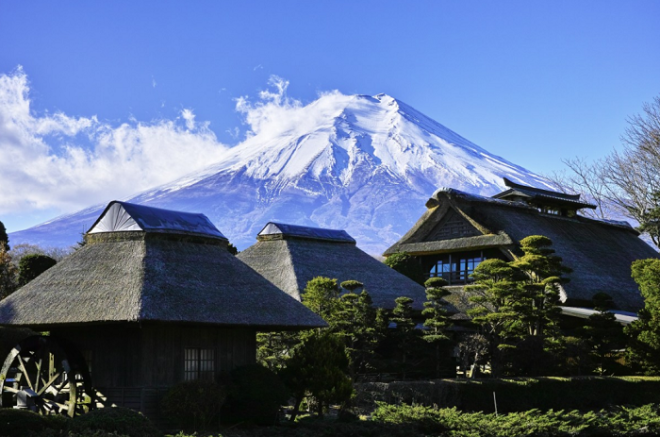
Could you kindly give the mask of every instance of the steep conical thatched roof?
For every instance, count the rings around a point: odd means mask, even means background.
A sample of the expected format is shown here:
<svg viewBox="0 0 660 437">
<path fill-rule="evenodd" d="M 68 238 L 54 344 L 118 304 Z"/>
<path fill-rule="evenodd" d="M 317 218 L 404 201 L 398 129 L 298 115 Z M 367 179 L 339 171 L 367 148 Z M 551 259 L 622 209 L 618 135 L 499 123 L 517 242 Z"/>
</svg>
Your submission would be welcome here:
<svg viewBox="0 0 660 437">
<path fill-rule="evenodd" d="M 343 230 L 332 230 L 282 224 L 278 223 L 268 223 L 258 235 L 256 244 L 238 254 L 238 258 L 254 269 L 275 285 L 298 300 L 308 281 L 318 276 L 336 278 L 340 282 L 347 280 L 356 280 L 362 282 L 370 294 L 376 306 L 390 309 L 395 306 L 394 300 L 402 295 L 414 298 L 414 308 L 421 309 L 425 300 L 425 291 L 423 287 L 377 260 L 357 247 L 354 239 Z"/>
<path fill-rule="evenodd" d="M 244 326 L 266 329 L 291 329 L 324 326 L 325 322 L 301 304 L 284 293 L 228 252 L 227 241 L 205 216 L 167 211 L 113 201 L 86 237 L 86 245 L 10 296 L 0 302 L 0 324 L 45 327 L 69 324 L 113 322 L 168 322 Z M 110 226 L 107 212 L 114 215 L 125 225 Z M 100 224 L 109 226 L 110 232 L 99 231 Z"/>
<path fill-rule="evenodd" d="M 385 252 L 385 256 L 402 251 L 421 256 L 479 249 L 500 248 L 503 254 L 511 258 L 519 254 L 519 241 L 530 235 L 544 235 L 552 240 L 554 250 L 573 271 L 569 276 L 570 282 L 564 286 L 568 299 L 590 301 L 595 293 L 604 292 L 610 295 L 620 310 L 637 311 L 644 304 L 637 285 L 631 278 L 631 263 L 638 259 L 658 257 L 658 253 L 638 237 L 638 233 L 627 224 L 600 221 L 579 216 L 569 217 L 542 213 L 538 209 L 520 202 L 513 202 L 468 194 L 452 189 L 439 189 L 427 203 L 427 210 L 410 231 Z M 451 217 L 457 235 L 445 232 L 447 217 Z"/>
</svg>

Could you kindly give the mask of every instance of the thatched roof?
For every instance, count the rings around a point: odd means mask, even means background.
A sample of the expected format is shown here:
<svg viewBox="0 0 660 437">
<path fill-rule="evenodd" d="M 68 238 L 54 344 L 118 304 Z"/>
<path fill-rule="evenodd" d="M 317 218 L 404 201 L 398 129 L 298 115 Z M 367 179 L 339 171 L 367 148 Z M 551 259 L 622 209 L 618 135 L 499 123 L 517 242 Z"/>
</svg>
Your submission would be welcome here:
<svg viewBox="0 0 660 437">
<path fill-rule="evenodd" d="M 541 213 L 537 209 L 519 202 L 513 202 L 472 195 L 452 189 L 442 189 L 437 191 L 427 203 L 427 210 L 410 231 L 385 252 L 385 256 L 403 251 L 418 255 L 426 255 L 498 246 L 510 259 L 519 254 L 519 241 L 530 235 L 543 235 L 549 237 L 557 254 L 562 257 L 565 265 L 574 270 L 568 275 L 570 282 L 564 286 L 569 300 L 590 300 L 596 292 L 604 292 L 610 295 L 620 310 L 637 311 L 643 304 L 643 300 L 631 276 L 630 266 L 633 260 L 658 257 L 658 253 L 638 237 L 638 233 L 631 226 L 591 219 L 579 216 L 567 217 Z M 443 218 L 451 214 L 462 219 L 466 237 L 450 238 L 438 237 Z"/>
<path fill-rule="evenodd" d="M 192 233 L 185 228 L 185 220 L 171 227 L 166 227 L 172 217 L 187 217 L 171 212 L 167 212 L 159 218 L 161 225 L 139 230 L 88 233 L 86 237 L 87 244 L 28 284 L 0 302 L 0 324 L 39 327 L 50 327 L 69 324 L 117 322 L 169 322 L 254 327 L 258 329 L 292 329 L 325 326 L 325 322 L 301 304 L 284 293 L 228 252 L 226 240 L 204 216 L 211 228 L 205 236 L 197 226 Z M 138 224 L 143 217 L 158 218 L 162 210 L 144 207 L 134 208 L 126 204 L 120 204 L 130 213 L 138 210 L 142 214 L 132 216 Z"/>
<path fill-rule="evenodd" d="M 356 247 L 355 242 L 345 231 L 321 229 L 279 224 L 271 224 L 278 227 L 279 232 L 263 232 L 273 229 L 270 222 L 257 237 L 257 243 L 237 255 L 237 257 L 254 269 L 275 285 L 298 300 L 308 281 L 318 276 L 334 278 L 341 282 L 347 280 L 356 280 L 362 282 L 365 288 L 370 294 L 376 306 L 390 309 L 395 306 L 394 300 L 402 295 L 413 298 L 415 309 L 421 309 L 426 298 L 424 288 Z"/>
</svg>

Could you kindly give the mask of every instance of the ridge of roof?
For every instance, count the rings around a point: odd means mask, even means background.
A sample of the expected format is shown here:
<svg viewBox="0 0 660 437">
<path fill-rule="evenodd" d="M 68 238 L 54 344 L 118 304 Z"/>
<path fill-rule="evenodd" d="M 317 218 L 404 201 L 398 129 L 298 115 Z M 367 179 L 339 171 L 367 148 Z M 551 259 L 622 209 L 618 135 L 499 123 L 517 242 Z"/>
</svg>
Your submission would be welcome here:
<svg viewBox="0 0 660 437">
<path fill-rule="evenodd" d="M 499 199 L 466 192 L 452 188 L 442 187 L 435 191 L 426 206 L 434 206 L 429 204 L 430 201 L 438 202 L 442 200 L 438 196 L 444 194 L 460 200 L 465 200 L 471 202 L 475 202 L 493 204 L 513 208 L 527 210 L 541 214 L 538 209 L 523 202 Z M 639 232 L 626 221 L 620 220 L 597 219 L 579 215 L 572 217 L 557 216 L 549 214 L 544 214 L 549 217 L 553 217 L 559 219 L 591 223 L 623 229 L 639 235 Z"/>
<path fill-rule="evenodd" d="M 502 198 L 514 194 L 519 195 L 533 199 L 537 198 L 546 199 L 561 203 L 564 203 L 585 208 L 597 209 L 597 206 L 580 200 L 581 194 L 571 194 L 558 192 L 515 183 L 506 178 L 503 178 L 506 186 L 511 187 L 509 189 L 494 195 L 493 198 Z"/>
<path fill-rule="evenodd" d="M 356 244 L 356 240 L 354 239 L 344 230 L 320 228 L 282 223 L 272 221 L 267 223 L 261 231 L 257 234 L 257 238 L 262 237 L 274 236 L 291 237 L 339 242 Z"/>
<path fill-rule="evenodd" d="M 152 233 L 168 233 L 194 235 L 228 240 L 203 213 L 194 213 L 170 210 L 115 200 L 110 202 L 98 218 L 90 228 L 87 234 L 98 234 L 112 232 L 138 231 Z"/>
</svg>

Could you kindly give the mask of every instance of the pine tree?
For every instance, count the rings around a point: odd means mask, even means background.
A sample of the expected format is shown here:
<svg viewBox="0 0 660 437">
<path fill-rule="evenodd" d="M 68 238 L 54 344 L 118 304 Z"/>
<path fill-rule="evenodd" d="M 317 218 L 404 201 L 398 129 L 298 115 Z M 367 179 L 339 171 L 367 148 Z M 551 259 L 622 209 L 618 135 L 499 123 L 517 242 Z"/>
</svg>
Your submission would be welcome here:
<svg viewBox="0 0 660 437">
<path fill-rule="evenodd" d="M 294 398 L 294 408 L 290 420 L 294 421 L 304 398 L 309 395 L 313 396 L 316 401 L 318 415 L 322 417 L 324 408 L 331 403 L 346 403 L 353 394 L 353 387 L 348 372 L 349 362 L 343 341 L 335 334 L 324 332 L 311 335 L 297 347 L 291 358 L 287 360 L 285 368 L 280 374 L 284 382 L 291 391 Z"/>
<path fill-rule="evenodd" d="M 627 353 L 628 360 L 642 367 L 647 375 L 660 375 L 660 259 L 646 259 L 633 262 L 632 267 L 632 277 L 639 285 L 641 293 L 644 298 L 644 307 L 639 311 L 637 320 L 625 327 L 624 331 L 629 338 Z"/>
<path fill-rule="evenodd" d="M 515 299 L 511 307 L 516 314 L 517 321 L 513 326 L 520 339 L 516 345 L 516 365 L 518 373 L 535 375 L 546 372 L 554 358 L 562 354 L 563 340 L 559 326 L 561 311 L 559 307 L 561 285 L 569 281 L 562 274 L 572 271 L 563 265 L 561 257 L 556 255 L 549 238 L 537 235 L 532 235 L 520 241 L 524 255 L 512 262 L 511 266 L 523 273 L 519 280 Z"/>
<path fill-rule="evenodd" d="M 436 378 L 440 378 L 440 347 L 442 342 L 449 339 L 446 330 L 451 324 L 446 308 L 448 302 L 443 299 L 451 294 L 445 287 L 448 283 L 445 279 L 438 277 L 428 279 L 425 283 L 427 300 L 424 304 L 424 309 L 421 314 L 426 317 L 423 325 L 427 328 L 423 335 L 423 339 L 434 347 L 436 368 Z"/>
<path fill-rule="evenodd" d="M 507 342 L 512 335 L 511 330 L 517 316 L 513 308 L 517 285 L 516 280 L 516 271 L 508 262 L 498 259 L 490 259 L 484 261 L 477 266 L 473 274 L 474 284 L 465 287 L 465 291 L 469 294 L 469 301 L 475 306 L 467 312 L 474 323 L 480 327 L 481 333 L 488 342 L 488 354 L 490 358 L 492 375 L 497 377 L 502 374 L 504 363 L 504 349 L 510 346 Z"/>
<path fill-rule="evenodd" d="M 583 335 L 590 347 L 592 360 L 596 366 L 595 371 L 600 375 L 611 374 L 616 367 L 616 361 L 620 356 L 618 351 L 623 347 L 625 343 L 622 326 L 617 322 L 614 314 L 608 310 L 613 307 L 613 301 L 611 297 L 605 293 L 598 293 L 592 297 L 595 313 L 590 316 L 583 330 Z"/>
<path fill-rule="evenodd" d="M 406 297 L 400 297 L 395 300 L 396 305 L 393 311 L 393 315 L 389 320 L 397 324 L 394 332 L 397 348 L 400 353 L 400 365 L 402 373 L 402 379 L 405 380 L 409 369 L 409 358 L 414 349 L 418 338 L 415 329 L 415 323 L 413 320 L 413 311 L 412 307 L 413 299 Z"/>
<path fill-rule="evenodd" d="M 308 282 L 301 296 L 302 302 L 305 306 L 323 318 L 332 328 L 335 321 L 336 312 L 339 308 L 339 296 L 340 290 L 337 284 L 337 280 L 324 277 L 316 277 Z"/>
</svg>

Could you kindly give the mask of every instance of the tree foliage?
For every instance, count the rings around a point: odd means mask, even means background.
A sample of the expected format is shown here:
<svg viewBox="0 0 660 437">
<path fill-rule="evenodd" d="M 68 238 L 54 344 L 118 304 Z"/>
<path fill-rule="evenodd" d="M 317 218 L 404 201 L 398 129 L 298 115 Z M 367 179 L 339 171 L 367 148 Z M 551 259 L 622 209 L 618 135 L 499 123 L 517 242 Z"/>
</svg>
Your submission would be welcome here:
<svg viewBox="0 0 660 437">
<path fill-rule="evenodd" d="M 416 258 L 405 252 L 399 252 L 393 254 L 386 258 L 385 264 L 423 286 L 425 279 L 425 274 L 419 262 Z"/>
<path fill-rule="evenodd" d="M 30 254 L 21 258 L 19 265 L 19 275 L 18 280 L 19 286 L 23 286 L 31 281 L 56 264 L 56 260 L 48 256 L 39 254 Z"/>
<path fill-rule="evenodd" d="M 627 356 L 630 361 L 641 366 L 647 374 L 656 375 L 660 374 L 660 259 L 646 259 L 633 262 L 632 267 L 632 277 L 639 285 L 640 291 L 644 299 L 644 307 L 638 313 L 639 318 L 625 328 L 625 332 L 629 337 Z"/>
<path fill-rule="evenodd" d="M 561 333 L 559 329 L 559 317 L 561 312 L 558 306 L 561 290 L 561 284 L 567 281 L 562 275 L 571 270 L 563 266 L 562 260 L 551 247 L 553 243 L 547 237 L 535 235 L 520 240 L 523 255 L 511 262 L 495 259 L 483 261 L 474 271 L 475 284 L 467 287 L 466 291 L 471 295 L 469 299 L 475 306 L 468 313 L 488 341 L 492 373 L 496 376 L 500 375 L 507 366 L 511 372 L 522 374 L 539 374 L 549 363 L 548 359 L 561 345 Z"/>
<path fill-rule="evenodd" d="M 436 371 L 436 377 L 440 378 L 440 343 L 450 339 L 447 333 L 447 329 L 452 325 L 446 309 L 448 302 L 444 299 L 451 294 L 445 287 L 448 283 L 445 279 L 438 277 L 428 279 L 425 283 L 426 293 L 426 300 L 422 314 L 426 318 L 424 322 L 425 330 L 422 338 L 433 347 L 435 355 Z"/>
<path fill-rule="evenodd" d="M 18 269 L 12 261 L 12 259 L 7 249 L 7 245 L 0 243 L 0 299 L 5 297 L 14 292 L 18 284 Z"/>
<path fill-rule="evenodd" d="M 280 373 L 283 380 L 292 393 L 295 400 L 295 405 L 291 420 L 295 420 L 300 405 L 306 396 L 311 395 L 316 401 L 317 412 L 319 416 L 323 416 L 323 409 L 331 403 L 343 403 L 348 401 L 353 394 L 352 382 L 348 374 L 349 361 L 343 341 L 338 335 L 328 332 L 322 332 L 308 337 L 300 344 L 286 363 L 286 367 Z"/>
<path fill-rule="evenodd" d="M 4 225 L 0 220 L 0 245 L 4 245 L 7 252 L 11 249 L 9 245 L 9 239 Z"/>
<path fill-rule="evenodd" d="M 613 307 L 613 300 L 607 293 L 597 293 L 592 300 L 596 312 L 589 317 L 585 326 L 584 326 L 582 335 L 589 347 L 590 354 L 590 359 L 593 364 L 593 371 L 597 373 L 601 376 L 611 374 L 619 367 L 617 361 L 620 357 L 619 351 L 624 347 L 625 343 L 622 326 L 617 322 L 614 314 L 608 310 Z"/>
</svg>

